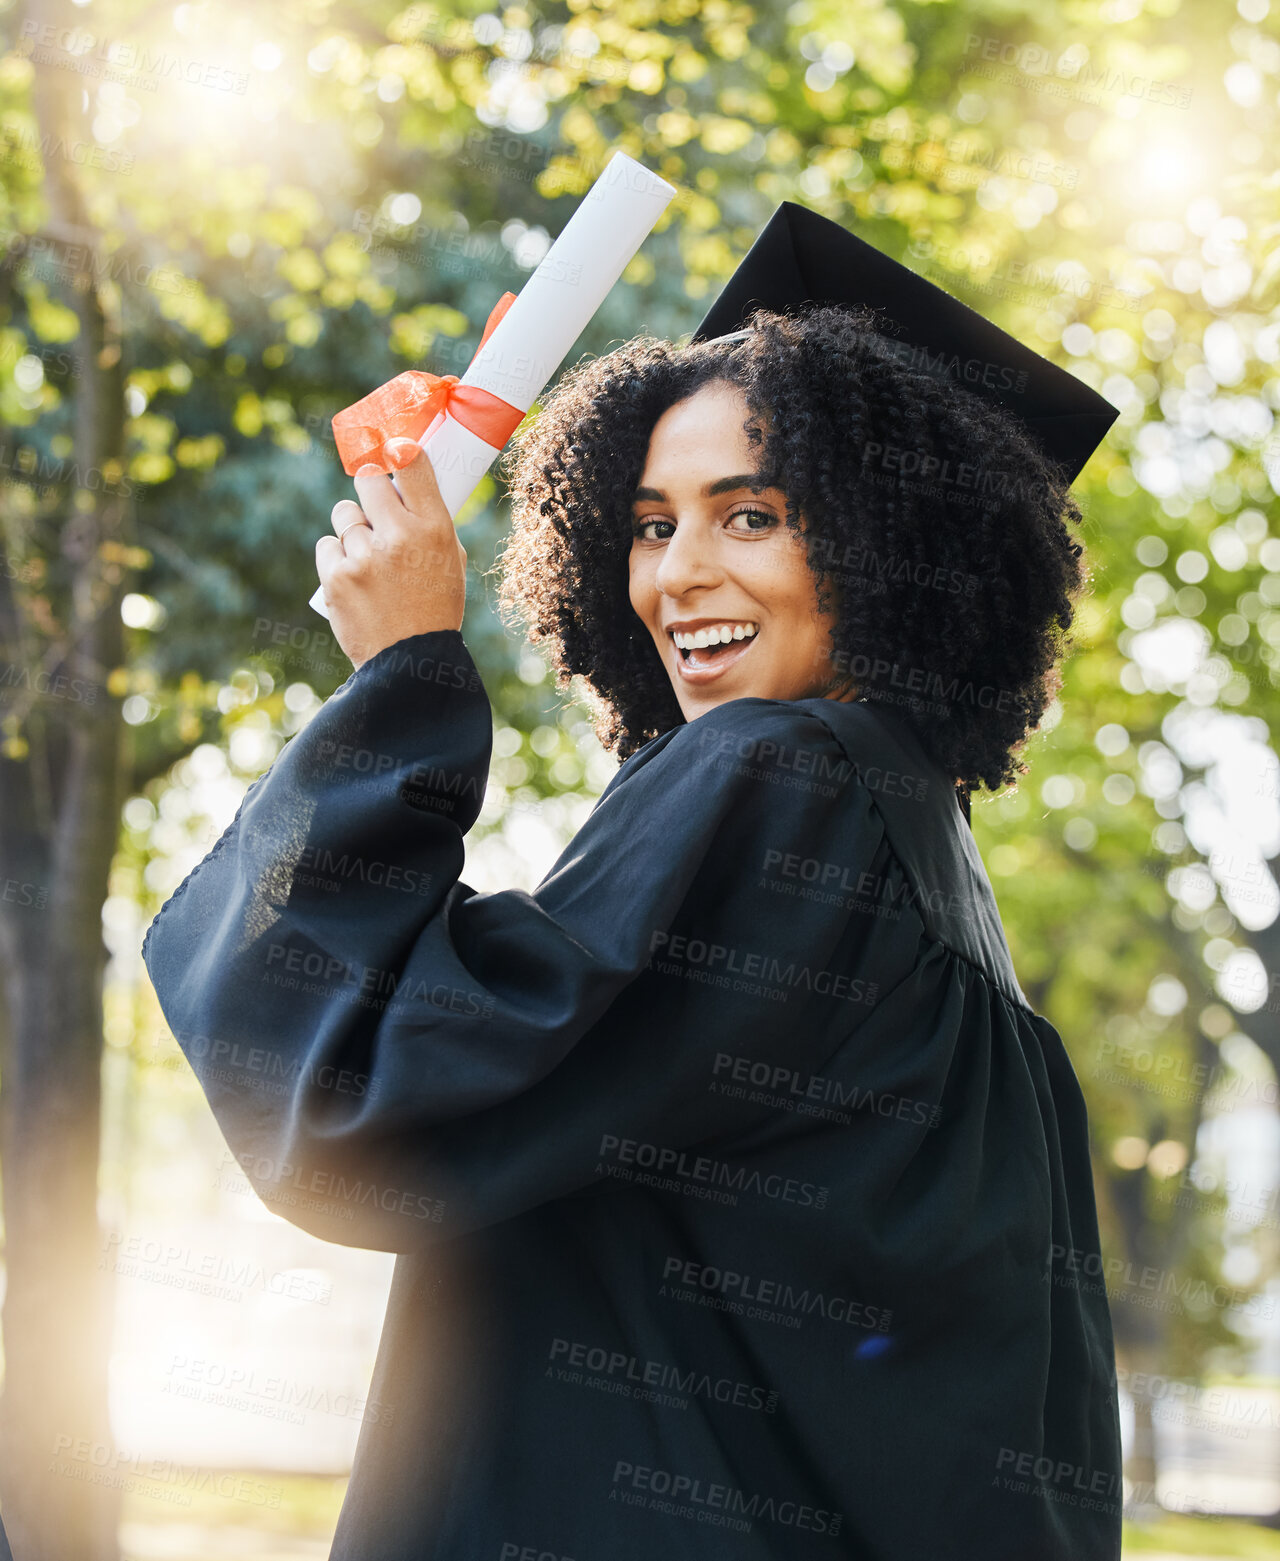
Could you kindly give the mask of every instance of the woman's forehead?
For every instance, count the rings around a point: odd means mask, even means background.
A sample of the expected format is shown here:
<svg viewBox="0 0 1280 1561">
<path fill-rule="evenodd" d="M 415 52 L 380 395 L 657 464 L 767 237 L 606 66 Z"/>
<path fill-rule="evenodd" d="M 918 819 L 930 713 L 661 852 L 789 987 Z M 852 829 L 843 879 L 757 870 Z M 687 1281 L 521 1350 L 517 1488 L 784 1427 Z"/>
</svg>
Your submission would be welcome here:
<svg viewBox="0 0 1280 1561">
<path fill-rule="evenodd" d="M 687 464 L 694 455 L 715 463 L 732 459 L 735 471 L 753 469 L 756 463 L 747 457 L 754 446 L 743 425 L 750 417 L 747 399 L 741 390 L 718 381 L 701 387 L 698 391 L 668 407 L 658 418 L 651 433 L 647 455 L 650 463 Z"/>
</svg>

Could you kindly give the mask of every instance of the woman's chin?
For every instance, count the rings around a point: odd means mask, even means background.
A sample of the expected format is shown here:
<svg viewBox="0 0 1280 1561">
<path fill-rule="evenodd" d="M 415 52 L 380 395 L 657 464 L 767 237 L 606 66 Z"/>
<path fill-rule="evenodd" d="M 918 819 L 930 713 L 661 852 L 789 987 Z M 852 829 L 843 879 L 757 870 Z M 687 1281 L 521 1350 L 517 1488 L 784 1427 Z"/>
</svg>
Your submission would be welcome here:
<svg viewBox="0 0 1280 1561">
<path fill-rule="evenodd" d="M 737 699 L 751 697 L 774 698 L 779 697 L 768 680 L 748 675 L 745 671 L 741 676 L 726 675 L 713 681 L 697 682 L 676 681 L 674 691 L 678 702 L 688 720 L 718 705 Z"/>
<path fill-rule="evenodd" d="M 847 700 L 856 697 L 856 691 L 834 686 L 837 680 L 832 679 L 819 683 L 808 683 L 786 675 L 770 677 L 766 668 L 742 668 L 738 673 L 728 672 L 724 677 L 702 682 L 692 682 L 676 677 L 672 679 L 674 695 L 687 721 L 723 703 L 744 698 L 759 698 L 777 700 L 796 700 L 822 697 Z"/>
</svg>

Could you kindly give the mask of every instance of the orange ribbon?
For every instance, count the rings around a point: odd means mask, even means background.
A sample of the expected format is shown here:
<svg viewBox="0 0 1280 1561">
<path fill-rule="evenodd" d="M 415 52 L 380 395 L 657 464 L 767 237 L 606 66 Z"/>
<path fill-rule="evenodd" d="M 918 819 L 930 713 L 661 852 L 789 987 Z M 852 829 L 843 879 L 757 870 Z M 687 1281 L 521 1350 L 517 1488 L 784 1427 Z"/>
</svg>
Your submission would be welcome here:
<svg viewBox="0 0 1280 1561">
<path fill-rule="evenodd" d="M 334 440 L 346 474 L 353 475 L 365 463 L 375 463 L 385 471 L 392 468 L 384 447 L 391 438 L 408 437 L 418 441 L 440 411 L 447 409 L 449 416 L 497 450 L 504 446 L 526 414 L 495 394 L 476 386 L 463 385 L 458 375 L 438 376 L 426 371 L 411 370 L 403 372 L 332 418 Z M 509 291 L 504 293 L 490 312 L 477 351 L 477 356 L 517 296 Z"/>
</svg>

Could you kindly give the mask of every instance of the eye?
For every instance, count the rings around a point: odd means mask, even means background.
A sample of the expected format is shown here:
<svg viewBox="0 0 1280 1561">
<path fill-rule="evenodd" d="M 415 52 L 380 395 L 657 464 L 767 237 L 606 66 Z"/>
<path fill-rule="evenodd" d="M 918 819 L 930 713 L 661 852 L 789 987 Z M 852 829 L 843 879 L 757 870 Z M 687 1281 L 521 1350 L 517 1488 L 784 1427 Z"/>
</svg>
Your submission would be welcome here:
<svg viewBox="0 0 1280 1561">
<path fill-rule="evenodd" d="M 633 536 L 638 539 L 648 541 L 667 540 L 674 531 L 674 523 L 668 520 L 656 517 L 651 519 L 637 521 L 633 526 Z M 656 536 L 650 531 L 649 527 L 666 527 L 670 529 Z"/>
<path fill-rule="evenodd" d="M 730 526 L 733 530 L 749 533 L 758 533 L 766 531 L 777 525 L 777 517 L 770 512 L 754 509 L 737 510 L 729 517 L 732 522 L 742 519 L 749 523 L 741 526 Z"/>
</svg>

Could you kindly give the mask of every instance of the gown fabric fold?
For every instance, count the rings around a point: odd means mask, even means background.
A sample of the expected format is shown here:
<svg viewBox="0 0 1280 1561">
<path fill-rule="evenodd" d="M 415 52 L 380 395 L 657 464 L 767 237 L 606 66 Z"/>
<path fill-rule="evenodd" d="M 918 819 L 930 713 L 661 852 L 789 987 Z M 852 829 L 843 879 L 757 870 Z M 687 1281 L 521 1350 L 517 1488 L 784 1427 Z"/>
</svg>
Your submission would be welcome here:
<svg viewBox="0 0 1280 1561">
<path fill-rule="evenodd" d="M 638 1561 L 977 1558 L 987 1561 L 1119 1561 L 1122 1493 L 1113 1336 L 1101 1270 L 1084 1098 L 1060 1037 L 1019 989 L 988 878 L 951 786 L 904 721 L 882 707 L 825 700 L 735 699 L 652 740 L 618 768 L 583 826 L 534 892 L 478 893 L 462 881 L 465 835 L 483 806 L 491 749 L 491 705 L 460 633 L 440 630 L 398 641 L 357 669 L 250 788 L 233 822 L 152 921 L 142 952 L 162 1009 L 231 1150 L 268 1208 L 326 1240 L 398 1254 L 366 1415 L 331 1554 L 338 1561 Z"/>
</svg>

